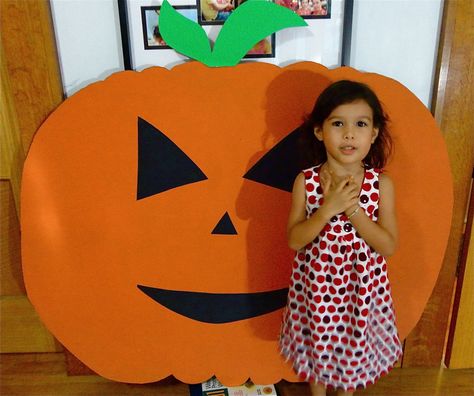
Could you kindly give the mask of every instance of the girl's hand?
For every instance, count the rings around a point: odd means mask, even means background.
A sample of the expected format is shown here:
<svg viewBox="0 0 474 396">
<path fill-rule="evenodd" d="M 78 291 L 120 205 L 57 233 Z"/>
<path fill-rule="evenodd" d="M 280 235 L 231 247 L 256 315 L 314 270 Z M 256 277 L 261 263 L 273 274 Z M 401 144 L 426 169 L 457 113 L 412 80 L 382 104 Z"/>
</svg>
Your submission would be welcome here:
<svg viewBox="0 0 474 396">
<path fill-rule="evenodd" d="M 330 172 L 324 171 L 321 174 L 321 186 L 323 190 L 323 194 L 324 200 L 322 205 L 319 210 L 322 210 L 330 217 L 346 211 L 350 208 L 358 205 L 359 197 L 359 186 L 355 182 L 353 176 L 348 176 L 336 183 Z"/>
</svg>

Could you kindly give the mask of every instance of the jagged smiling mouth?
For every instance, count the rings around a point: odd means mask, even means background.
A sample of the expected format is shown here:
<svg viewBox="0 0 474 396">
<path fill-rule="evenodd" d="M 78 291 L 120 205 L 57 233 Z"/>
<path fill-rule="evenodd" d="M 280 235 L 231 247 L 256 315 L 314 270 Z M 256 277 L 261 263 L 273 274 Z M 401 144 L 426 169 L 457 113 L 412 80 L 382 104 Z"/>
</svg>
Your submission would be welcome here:
<svg viewBox="0 0 474 396">
<path fill-rule="evenodd" d="M 186 317 L 192 319 L 202 322 L 216 324 L 228 323 L 251 318 L 269 313 L 281 308 L 286 304 L 288 288 L 281 289 L 264 292 L 250 293 L 211 293 L 169 290 L 145 286 L 143 285 L 137 285 L 138 289 L 158 303 L 168 309 Z"/>
</svg>

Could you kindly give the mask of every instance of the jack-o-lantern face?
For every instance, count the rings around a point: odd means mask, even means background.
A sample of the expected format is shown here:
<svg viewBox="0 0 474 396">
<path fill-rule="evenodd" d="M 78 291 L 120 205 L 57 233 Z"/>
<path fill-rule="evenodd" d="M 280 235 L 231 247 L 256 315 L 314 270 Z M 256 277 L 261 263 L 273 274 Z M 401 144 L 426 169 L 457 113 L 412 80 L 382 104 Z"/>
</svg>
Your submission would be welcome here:
<svg viewBox="0 0 474 396">
<path fill-rule="evenodd" d="M 444 252 L 450 219 L 450 177 L 443 141 L 428 111 L 411 93 L 393 80 L 344 68 L 333 71 L 312 63 L 301 63 L 283 69 L 262 63 L 214 70 L 192 62 L 169 71 L 160 68 L 116 74 L 104 82 L 93 84 L 64 102 L 43 125 L 34 140 L 25 165 L 22 195 L 22 241 L 24 274 L 29 297 L 49 329 L 75 355 L 102 376 L 126 382 L 151 382 L 172 374 L 185 382 L 199 382 L 215 375 L 226 384 L 241 384 L 249 377 L 260 383 L 275 382 L 282 378 L 295 379 L 290 366 L 279 357 L 277 343 L 280 321 L 294 253 L 286 245 L 286 225 L 292 183 L 297 171 L 294 133 L 304 115 L 310 111 L 317 96 L 331 81 L 346 78 L 369 83 L 380 97 L 391 117 L 397 152 L 388 170 L 396 183 L 401 239 L 399 252 L 388 264 L 401 339 L 414 327 L 432 290 Z"/>
</svg>

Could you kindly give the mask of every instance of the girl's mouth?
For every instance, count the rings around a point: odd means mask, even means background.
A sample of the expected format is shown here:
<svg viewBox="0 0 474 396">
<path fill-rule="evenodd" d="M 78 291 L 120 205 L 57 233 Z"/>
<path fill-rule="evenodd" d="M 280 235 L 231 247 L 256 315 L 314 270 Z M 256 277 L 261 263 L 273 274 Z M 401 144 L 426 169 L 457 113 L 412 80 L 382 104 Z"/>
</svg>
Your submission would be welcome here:
<svg viewBox="0 0 474 396">
<path fill-rule="evenodd" d="M 355 153 L 356 147 L 349 145 L 345 145 L 347 146 L 341 146 L 340 149 L 343 154 L 348 155 Z"/>
</svg>

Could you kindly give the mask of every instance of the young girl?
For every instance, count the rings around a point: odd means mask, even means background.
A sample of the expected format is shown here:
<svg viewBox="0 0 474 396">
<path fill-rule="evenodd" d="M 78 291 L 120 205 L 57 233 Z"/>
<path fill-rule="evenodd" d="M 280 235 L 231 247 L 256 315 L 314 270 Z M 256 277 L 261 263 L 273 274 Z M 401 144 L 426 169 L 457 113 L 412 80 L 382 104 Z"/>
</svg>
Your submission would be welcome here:
<svg viewBox="0 0 474 396">
<path fill-rule="evenodd" d="M 352 395 L 355 389 L 365 388 L 391 369 L 403 352 L 396 326 L 385 257 L 394 253 L 397 243 L 397 227 L 395 213 L 394 188 L 391 179 L 380 171 L 391 151 L 391 141 L 387 128 L 387 119 L 377 97 L 367 85 L 351 81 L 339 81 L 326 88 L 317 100 L 314 109 L 302 128 L 316 166 L 306 169 L 296 177 L 288 225 L 289 246 L 297 251 L 292 272 L 287 306 L 284 313 L 280 344 L 282 354 L 291 361 L 299 376 L 310 383 L 313 396 L 326 395 L 326 387 L 338 388 L 338 395 Z"/>
</svg>

